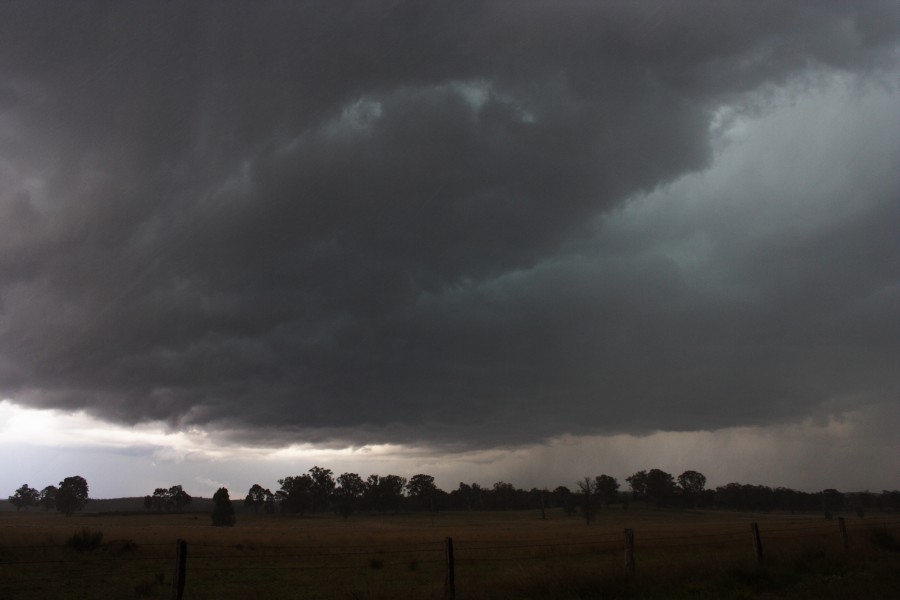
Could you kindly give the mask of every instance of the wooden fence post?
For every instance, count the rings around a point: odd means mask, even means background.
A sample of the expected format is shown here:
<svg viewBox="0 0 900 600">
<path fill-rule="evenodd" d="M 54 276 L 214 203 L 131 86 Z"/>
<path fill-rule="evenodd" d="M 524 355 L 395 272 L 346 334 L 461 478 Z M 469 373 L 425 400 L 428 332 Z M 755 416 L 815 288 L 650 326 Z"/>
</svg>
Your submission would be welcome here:
<svg viewBox="0 0 900 600">
<path fill-rule="evenodd" d="M 625 565 L 626 573 L 630 576 L 634 575 L 635 570 L 634 549 L 634 533 L 633 529 L 627 528 L 624 530 L 625 540 Z"/>
<path fill-rule="evenodd" d="M 447 568 L 445 584 L 445 597 L 452 599 L 454 599 L 456 590 L 455 585 L 455 571 L 453 547 L 453 542 L 451 537 L 446 538 L 446 550 Z"/>
<path fill-rule="evenodd" d="M 757 560 L 760 565 L 762 565 L 764 560 L 763 548 L 759 532 L 758 522 L 752 522 L 751 525 L 751 530 L 753 535 L 754 547 Z"/>
<path fill-rule="evenodd" d="M 842 544 L 843 549 L 845 552 L 849 550 L 849 543 L 845 519 L 842 517 L 838 517 L 838 522 L 839 528 Z"/>
<path fill-rule="evenodd" d="M 175 567 L 172 590 L 172 596 L 173 600 L 182 600 L 184 593 L 186 574 L 187 544 L 186 541 L 179 539 L 176 544 L 176 556 Z"/>
</svg>

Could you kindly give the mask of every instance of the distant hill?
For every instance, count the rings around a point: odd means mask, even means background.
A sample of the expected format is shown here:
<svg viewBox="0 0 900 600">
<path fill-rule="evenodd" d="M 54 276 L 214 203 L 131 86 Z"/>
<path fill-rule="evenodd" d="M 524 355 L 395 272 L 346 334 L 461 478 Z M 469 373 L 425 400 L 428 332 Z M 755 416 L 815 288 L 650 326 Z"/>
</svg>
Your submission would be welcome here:
<svg viewBox="0 0 900 600">
<path fill-rule="evenodd" d="M 154 511 L 147 511 L 144 507 L 144 497 L 126 497 L 124 498 L 98 499 L 90 499 L 82 512 L 86 514 L 108 513 L 112 512 L 143 513 L 149 513 Z M 187 513 L 200 512 L 204 513 L 211 512 L 213 508 L 212 498 L 193 497 L 190 505 L 181 512 Z M 0 512 L 15 512 L 16 508 L 4 498 L 0 503 Z M 233 501 L 235 509 L 240 510 L 242 506 L 242 501 Z M 29 511 L 39 511 L 40 509 L 32 507 Z"/>
<path fill-rule="evenodd" d="M 144 506 L 144 497 L 127 497 L 125 498 L 101 499 L 91 499 L 85 507 L 83 513 L 134 512 L 156 512 L 154 511 L 147 511 Z M 211 498 L 193 497 L 191 503 L 181 511 L 186 513 L 197 512 L 210 512 L 214 506 Z"/>
</svg>

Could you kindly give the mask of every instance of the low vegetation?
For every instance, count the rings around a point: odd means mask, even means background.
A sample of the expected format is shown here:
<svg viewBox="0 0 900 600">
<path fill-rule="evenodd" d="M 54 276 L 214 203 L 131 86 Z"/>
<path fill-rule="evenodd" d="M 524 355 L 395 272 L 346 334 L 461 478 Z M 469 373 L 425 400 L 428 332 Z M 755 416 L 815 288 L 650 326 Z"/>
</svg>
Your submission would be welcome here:
<svg viewBox="0 0 900 600">
<path fill-rule="evenodd" d="M 900 526 L 897 512 L 867 514 L 864 519 L 845 511 L 829 522 L 821 513 L 761 513 L 662 508 L 639 502 L 628 506 L 598 507 L 589 528 L 578 514 L 569 516 L 562 508 L 524 511 L 476 511 L 359 513 L 348 519 L 332 513 L 304 517 L 243 512 L 234 527 L 209 527 L 209 517 L 198 513 L 154 512 L 142 514 L 67 517 L 53 512 L 0 513 L 0 598 L 31 599 L 53 597 L 104 598 L 170 598 L 176 539 L 188 541 L 186 599 L 253 598 L 443 598 L 446 569 L 446 538 L 453 537 L 458 599 L 519 598 L 891 598 L 900 584 L 900 553 L 896 549 Z M 630 576 L 623 567 L 624 528 L 634 529 L 636 571 Z M 765 549 L 765 564 L 757 565 L 750 534 L 751 522 L 758 522 Z M 843 516 L 849 533 L 849 550 L 843 551 L 837 518 Z M 128 551 L 120 551 L 102 539 L 127 540 Z"/>
<path fill-rule="evenodd" d="M 102 542 L 103 536 L 102 532 L 96 531 L 92 531 L 86 528 L 84 528 L 79 531 L 77 531 L 70 537 L 66 541 L 66 546 L 78 552 L 85 552 L 92 551 L 100 547 Z"/>
</svg>

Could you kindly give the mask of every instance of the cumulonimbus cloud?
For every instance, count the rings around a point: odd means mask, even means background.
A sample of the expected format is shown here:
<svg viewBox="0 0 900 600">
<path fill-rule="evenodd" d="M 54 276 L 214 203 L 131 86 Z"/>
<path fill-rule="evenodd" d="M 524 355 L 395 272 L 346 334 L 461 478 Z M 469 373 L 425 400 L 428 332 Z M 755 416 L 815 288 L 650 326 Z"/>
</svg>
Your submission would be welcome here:
<svg viewBox="0 0 900 600">
<path fill-rule="evenodd" d="M 897 383 L 887 370 L 897 357 L 897 343 L 882 334 L 896 287 L 885 252 L 897 217 L 896 188 L 885 164 L 851 160 L 846 152 L 822 153 L 821 162 L 843 165 L 845 177 L 824 193 L 856 193 L 869 210 L 854 220 L 815 228 L 797 239 L 789 228 L 757 226 L 723 244 L 722 234 L 746 217 L 735 206 L 758 202 L 746 192 L 766 188 L 740 170 L 719 192 L 730 197 L 717 221 L 715 202 L 691 224 L 676 216 L 681 235 L 646 219 L 635 232 L 622 208 L 630 197 L 660 210 L 653 191 L 714 165 L 715 125 L 729 106 L 765 114 L 779 90 L 810 90 L 841 73 L 871 82 L 892 69 L 900 27 L 895 3 L 515 3 L 464 2 L 437 8 L 410 1 L 230 7 L 207 4 L 5 6 L 0 57 L 0 393 L 28 406 L 79 409 L 125 424 L 155 420 L 220 428 L 239 440 L 404 441 L 478 446 L 524 442 L 565 433 L 718 427 L 796 417 L 838 397 L 879 401 Z M 706 272 L 685 265 L 686 239 L 717 253 Z M 771 193 L 806 197 L 775 169 Z M 896 164 L 897 148 L 875 131 L 876 142 Z M 797 160 L 810 173 L 830 171 L 814 161 Z M 773 144 L 790 142 L 771 130 Z M 665 189 L 684 194 L 684 182 Z"/>
</svg>

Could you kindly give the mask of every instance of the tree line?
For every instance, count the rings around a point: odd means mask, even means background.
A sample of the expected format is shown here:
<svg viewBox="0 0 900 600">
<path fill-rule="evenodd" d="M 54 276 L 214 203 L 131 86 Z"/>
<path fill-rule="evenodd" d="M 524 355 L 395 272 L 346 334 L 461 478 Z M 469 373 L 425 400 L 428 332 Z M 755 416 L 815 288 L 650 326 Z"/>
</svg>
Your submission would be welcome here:
<svg viewBox="0 0 900 600">
<path fill-rule="evenodd" d="M 617 478 L 606 474 L 582 478 L 573 488 L 558 486 L 552 490 L 535 488 L 524 490 L 501 480 L 490 486 L 462 482 L 450 492 L 437 488 L 432 475 L 418 474 L 408 478 L 397 475 L 371 475 L 364 479 L 359 474 L 348 472 L 336 476 L 331 469 L 315 466 L 306 473 L 277 480 L 279 488 L 274 491 L 259 484 L 252 484 L 242 503 L 245 511 L 258 513 L 304 515 L 331 511 L 346 518 L 356 512 L 380 512 L 414 510 L 509 510 L 562 508 L 567 515 L 581 514 L 589 524 L 600 508 L 616 505 L 626 508 L 635 502 L 665 507 L 766 511 L 778 510 L 801 511 L 875 510 L 900 510 L 900 491 L 884 491 L 880 495 L 864 492 L 845 494 L 832 489 L 811 493 L 780 487 L 732 483 L 714 488 L 706 488 L 707 477 L 696 470 L 687 470 L 676 477 L 660 469 L 640 470 L 624 479 L 629 489 L 623 490 Z"/>
<path fill-rule="evenodd" d="M 861 516 L 867 510 L 900 510 L 900 491 L 842 493 L 832 488 L 812 493 L 781 487 L 735 483 L 706 488 L 706 477 L 698 471 L 688 470 L 676 476 L 656 468 L 638 471 L 625 478 L 629 490 L 623 490 L 615 477 L 606 474 L 582 478 L 573 488 L 558 486 L 552 490 L 535 488 L 526 491 L 501 480 L 490 486 L 460 482 L 457 488 L 448 492 L 437 487 L 431 474 L 417 474 L 407 478 L 397 475 L 371 475 L 364 479 L 358 474 L 348 472 L 335 476 L 332 470 L 315 465 L 305 473 L 277 480 L 279 488 L 274 491 L 259 484 L 252 484 L 243 500 L 244 510 L 258 513 L 302 515 L 331 511 L 346 518 L 356 512 L 392 512 L 410 510 L 509 510 L 562 508 L 567 515 L 580 513 L 589 525 L 599 509 L 615 505 L 625 508 L 635 502 L 665 507 L 765 511 L 826 511 L 854 510 Z M 36 506 L 70 515 L 84 506 L 88 499 L 87 481 L 76 475 L 40 491 L 23 484 L 8 500 L 18 509 Z M 160 511 L 181 511 L 190 505 L 192 498 L 179 484 L 166 488 L 157 488 L 143 499 L 144 509 Z M 214 497 L 214 524 L 234 524 L 234 511 L 226 488 L 220 488 Z"/>
<path fill-rule="evenodd" d="M 39 491 L 24 483 L 13 495 L 8 497 L 8 501 L 15 506 L 17 510 L 34 506 L 49 510 L 55 509 L 68 516 L 82 509 L 89 499 L 89 489 L 87 481 L 81 476 L 67 477 L 56 486 L 49 485 Z"/>
<path fill-rule="evenodd" d="M 81 476 L 66 477 L 58 486 L 50 485 L 39 491 L 25 483 L 21 486 L 7 499 L 17 510 L 39 507 L 48 510 L 55 509 L 68 516 L 84 508 L 89 499 L 89 489 L 87 481 Z M 192 498 L 179 484 L 168 488 L 157 488 L 152 496 L 148 495 L 144 499 L 145 509 L 170 510 L 179 511 L 191 503 Z M 214 526 L 230 526 L 235 524 L 234 510 L 227 488 L 221 487 L 213 497 L 214 508 L 211 514 Z"/>
</svg>

